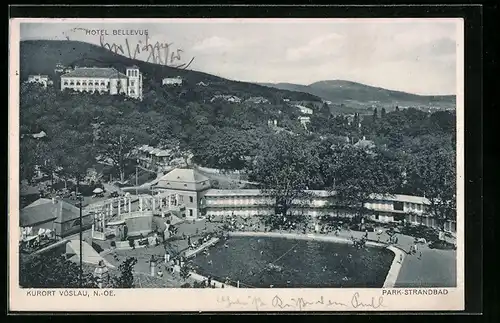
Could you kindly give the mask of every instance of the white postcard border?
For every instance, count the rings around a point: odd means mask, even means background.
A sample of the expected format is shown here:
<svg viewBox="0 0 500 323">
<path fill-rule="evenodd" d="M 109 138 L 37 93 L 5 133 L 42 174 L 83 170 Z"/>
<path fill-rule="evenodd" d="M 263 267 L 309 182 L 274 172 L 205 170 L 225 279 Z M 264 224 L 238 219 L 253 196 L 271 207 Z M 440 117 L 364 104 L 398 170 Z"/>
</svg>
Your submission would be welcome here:
<svg viewBox="0 0 500 323">
<path fill-rule="evenodd" d="M 417 311 L 464 310 L 465 303 L 464 296 L 464 251 L 465 247 L 464 234 L 465 225 L 464 152 L 464 20 L 459 18 L 422 18 L 417 20 L 453 20 L 457 22 L 457 94 L 456 98 L 457 128 L 457 288 L 443 288 L 347 289 L 332 288 L 310 289 L 153 289 L 107 290 L 114 295 L 103 296 L 103 290 L 41 289 L 37 291 L 50 291 L 50 296 L 32 296 L 35 290 L 21 289 L 18 284 L 19 274 L 18 244 L 19 202 L 19 67 L 20 22 L 44 22 L 48 23 L 69 22 L 95 22 L 102 23 L 104 19 L 67 19 L 24 18 L 9 20 L 9 118 L 8 122 L 9 152 L 8 220 L 9 226 L 9 311 L 111 311 L 134 312 L 207 311 Z M 209 22 L 231 21 L 240 23 L 262 21 L 257 19 L 148 19 L 148 23 L 171 22 Z M 300 23 L 339 20 L 345 21 L 360 20 L 370 20 L 366 18 L 354 18 L 344 19 L 296 19 Z M 120 22 L 139 23 L 138 19 L 121 19 L 105 19 L 106 23 Z M 403 20 L 411 18 L 376 18 L 377 22 Z M 64 291 L 76 294 L 87 291 L 89 296 L 64 296 Z M 279 23 L 279 19 L 266 19 L 267 22 Z M 94 292 L 101 293 L 95 297 Z"/>
</svg>

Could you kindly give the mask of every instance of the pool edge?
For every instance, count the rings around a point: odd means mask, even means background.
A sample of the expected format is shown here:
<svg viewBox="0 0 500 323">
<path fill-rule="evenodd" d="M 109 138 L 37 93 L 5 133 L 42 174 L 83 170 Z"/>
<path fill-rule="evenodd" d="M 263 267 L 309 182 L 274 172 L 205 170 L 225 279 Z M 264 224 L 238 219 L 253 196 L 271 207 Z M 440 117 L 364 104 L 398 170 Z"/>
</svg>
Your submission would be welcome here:
<svg viewBox="0 0 500 323">
<path fill-rule="evenodd" d="M 330 242 L 343 243 L 347 244 L 351 242 L 351 240 L 347 238 L 335 236 L 324 236 L 312 234 L 281 233 L 277 232 L 255 232 L 244 231 L 240 232 L 230 232 L 227 234 L 231 237 L 265 237 L 284 238 L 288 239 L 316 241 Z M 397 280 L 404 258 L 404 252 L 400 249 L 394 246 L 371 241 L 367 241 L 365 245 L 376 247 L 382 247 L 391 251 L 394 255 L 392 263 L 387 274 L 383 286 L 380 288 L 393 288 Z M 401 262 L 397 260 L 401 258 Z"/>
</svg>

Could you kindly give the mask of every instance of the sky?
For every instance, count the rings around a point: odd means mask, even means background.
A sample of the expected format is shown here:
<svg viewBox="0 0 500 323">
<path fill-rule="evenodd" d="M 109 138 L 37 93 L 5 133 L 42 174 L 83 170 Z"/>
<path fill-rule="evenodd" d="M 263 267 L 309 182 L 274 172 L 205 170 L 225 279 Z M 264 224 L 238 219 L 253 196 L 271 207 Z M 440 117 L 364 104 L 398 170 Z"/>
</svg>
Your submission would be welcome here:
<svg viewBox="0 0 500 323">
<path fill-rule="evenodd" d="M 66 19 L 62 21 L 21 23 L 21 40 L 34 39 L 77 40 L 100 45 L 104 43 L 121 45 L 127 57 L 126 40 L 132 49 L 138 44 L 142 47 L 146 40 L 145 31 L 147 30 L 148 44 L 169 44 L 169 50 L 179 54 L 173 65 L 192 61 L 188 68 L 239 81 L 276 83 L 283 82 L 307 85 L 322 80 L 347 80 L 384 88 L 425 95 L 456 94 L 457 82 L 457 46 L 463 36 L 458 34 L 458 20 L 453 19 L 264 19 L 164 19 L 160 21 L 142 20 L 110 21 L 94 20 L 78 21 Z M 150 52 L 142 51 L 135 58 L 151 61 Z M 139 34 L 134 36 L 112 35 L 118 30 Z M 87 30 L 105 30 L 108 35 L 87 34 Z"/>
</svg>

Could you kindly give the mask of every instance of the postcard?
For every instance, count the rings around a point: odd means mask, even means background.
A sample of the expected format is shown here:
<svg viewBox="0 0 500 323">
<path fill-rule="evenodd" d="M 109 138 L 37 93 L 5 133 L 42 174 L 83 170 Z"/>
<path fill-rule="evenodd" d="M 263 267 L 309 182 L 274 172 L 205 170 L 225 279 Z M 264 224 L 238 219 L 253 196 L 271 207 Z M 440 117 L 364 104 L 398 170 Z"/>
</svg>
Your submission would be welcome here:
<svg viewBox="0 0 500 323">
<path fill-rule="evenodd" d="M 57 19 L 10 19 L 9 72 L 9 306 L 11 311 L 140 311 L 156 312 L 381 311 L 464 310 L 464 24 L 461 18 L 316 19 Z"/>
</svg>

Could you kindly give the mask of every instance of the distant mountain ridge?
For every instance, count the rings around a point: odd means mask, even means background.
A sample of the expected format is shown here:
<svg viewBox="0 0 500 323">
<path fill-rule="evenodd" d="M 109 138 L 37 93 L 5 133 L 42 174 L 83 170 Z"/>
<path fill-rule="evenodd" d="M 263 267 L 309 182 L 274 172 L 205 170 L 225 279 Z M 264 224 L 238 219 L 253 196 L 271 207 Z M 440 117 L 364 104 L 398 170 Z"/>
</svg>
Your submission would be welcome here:
<svg viewBox="0 0 500 323">
<path fill-rule="evenodd" d="M 385 89 L 345 80 L 327 80 L 315 82 L 309 85 L 304 85 L 288 83 L 259 83 L 259 84 L 279 89 L 309 93 L 322 98 L 323 100 L 330 101 L 334 104 L 340 104 L 370 107 L 371 106 L 393 106 L 398 105 L 404 107 L 416 107 L 429 108 L 433 107 L 442 108 L 454 108 L 456 103 L 456 99 L 455 95 L 434 95 L 426 96 Z"/>
</svg>

